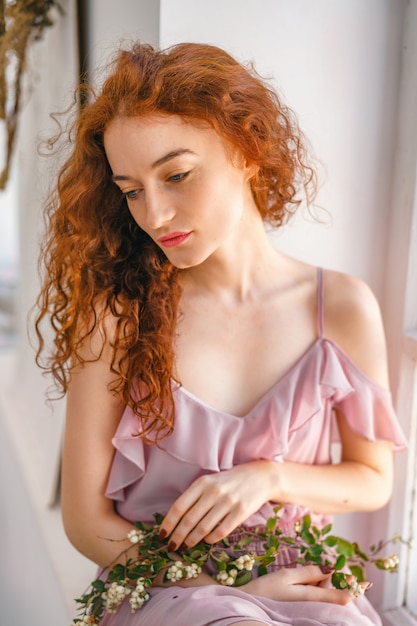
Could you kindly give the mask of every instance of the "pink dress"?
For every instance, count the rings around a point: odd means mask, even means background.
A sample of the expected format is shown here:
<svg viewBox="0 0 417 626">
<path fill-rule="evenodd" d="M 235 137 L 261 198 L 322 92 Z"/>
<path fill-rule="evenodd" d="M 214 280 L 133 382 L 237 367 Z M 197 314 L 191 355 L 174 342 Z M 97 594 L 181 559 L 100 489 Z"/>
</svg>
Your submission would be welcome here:
<svg viewBox="0 0 417 626">
<path fill-rule="evenodd" d="M 322 274 L 318 271 L 318 308 L 319 336 L 293 368 L 270 389 L 245 417 L 237 417 L 209 406 L 180 386 L 175 390 L 176 420 L 174 433 L 162 441 L 161 447 L 147 446 L 137 435 L 138 423 L 130 408 L 126 408 L 113 441 L 116 451 L 106 493 L 114 501 L 118 514 L 131 521 L 152 522 L 154 512 L 166 513 L 172 503 L 194 480 L 203 474 L 229 469 L 235 465 L 258 459 L 270 459 L 278 462 L 293 461 L 306 464 L 327 464 L 331 461 L 330 446 L 338 437 L 332 409 L 342 411 L 352 429 L 372 441 L 382 439 L 391 441 L 395 451 L 404 448 L 406 443 L 392 407 L 390 394 L 367 377 L 337 345 L 323 336 Z M 345 607 L 320 602 L 282 602 L 247 594 L 242 589 L 212 585 L 201 587 L 185 588 L 175 587 L 150 589 L 151 599 L 132 616 L 127 602 L 114 614 L 105 616 L 101 623 L 105 626 L 226 626 L 246 619 L 274 626 L 368 626 L 381 624 L 380 619 L 366 598 L 359 598 Z M 286 532 L 291 532 L 294 522 L 310 511 L 295 505 L 285 505 L 282 525 Z M 267 503 L 244 523 L 249 526 L 262 525 L 271 515 L 274 504 Z M 323 525 L 329 521 L 329 517 L 312 515 L 315 525 Z"/>
</svg>

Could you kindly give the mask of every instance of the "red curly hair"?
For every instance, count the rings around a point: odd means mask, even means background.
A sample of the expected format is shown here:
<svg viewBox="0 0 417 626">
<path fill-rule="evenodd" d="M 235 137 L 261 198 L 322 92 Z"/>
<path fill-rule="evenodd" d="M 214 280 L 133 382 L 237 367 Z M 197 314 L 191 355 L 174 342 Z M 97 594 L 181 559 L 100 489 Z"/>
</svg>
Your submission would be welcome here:
<svg viewBox="0 0 417 626">
<path fill-rule="evenodd" d="M 83 362 L 79 349 L 98 328 L 106 334 L 104 319 L 110 313 L 117 322 L 111 344 L 113 357 L 111 367 L 117 378 L 112 388 L 138 415 L 144 439 L 155 442 L 172 431 L 174 420 L 172 382 L 174 375 L 174 339 L 181 290 L 178 270 L 170 263 L 157 245 L 140 229 L 131 216 L 120 191 L 111 179 L 111 172 L 103 146 L 103 134 L 110 121 L 119 116 L 133 117 L 162 112 L 208 123 L 223 138 L 239 150 L 247 160 L 258 166 L 258 172 L 251 182 L 252 193 L 263 220 L 279 227 L 291 216 L 306 195 L 309 201 L 315 192 L 315 173 L 307 163 L 305 144 L 293 114 L 254 71 L 241 65 L 223 50 L 209 45 L 184 43 L 160 52 L 149 45 L 134 44 L 129 50 L 119 51 L 99 94 L 81 109 L 74 127 L 73 151 L 59 174 L 56 191 L 47 205 L 47 228 L 41 254 L 41 266 L 44 274 L 36 325 L 39 341 L 37 363 L 52 374 L 62 392 L 66 392 L 74 363 Z M 40 362 L 45 347 L 43 324 L 48 319 L 54 333 L 54 347 L 46 362 Z"/>
</svg>

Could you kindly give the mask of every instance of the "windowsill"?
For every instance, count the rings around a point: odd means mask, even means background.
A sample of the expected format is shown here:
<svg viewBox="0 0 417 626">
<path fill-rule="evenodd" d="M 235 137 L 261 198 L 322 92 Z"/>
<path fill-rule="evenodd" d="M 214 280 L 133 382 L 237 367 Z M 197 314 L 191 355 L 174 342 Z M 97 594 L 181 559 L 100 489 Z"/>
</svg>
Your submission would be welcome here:
<svg viewBox="0 0 417 626">
<path fill-rule="evenodd" d="M 417 626 L 417 621 L 415 617 L 413 617 L 407 609 L 403 608 L 397 608 L 385 612 L 382 616 L 384 626 Z"/>
<path fill-rule="evenodd" d="M 417 331 L 408 331 L 405 335 L 403 341 L 405 353 L 412 359 L 417 361 Z"/>
</svg>

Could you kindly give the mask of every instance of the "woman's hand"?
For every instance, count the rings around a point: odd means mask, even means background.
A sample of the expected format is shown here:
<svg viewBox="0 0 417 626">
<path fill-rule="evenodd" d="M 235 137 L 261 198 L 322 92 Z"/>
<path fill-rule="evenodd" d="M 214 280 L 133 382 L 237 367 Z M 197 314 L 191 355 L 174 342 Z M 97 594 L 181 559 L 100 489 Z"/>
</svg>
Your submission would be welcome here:
<svg viewBox="0 0 417 626">
<path fill-rule="evenodd" d="M 176 500 L 169 510 L 162 525 L 160 536 L 165 537 L 171 535 L 170 549 L 175 550 L 183 544 L 190 548 L 203 539 L 210 543 L 215 543 L 225 537 L 270 499 L 272 481 L 277 481 L 275 469 L 279 465 L 272 461 L 261 460 L 239 465 L 229 470 L 213 474 L 205 475 L 194 481 L 186 491 Z"/>
<path fill-rule="evenodd" d="M 341 605 L 346 605 L 356 597 L 350 593 L 348 589 L 340 590 L 330 587 L 330 581 L 331 573 L 323 573 L 319 567 L 314 565 L 294 568 L 284 568 L 254 579 L 240 588 L 250 594 L 262 596 L 279 601 L 303 601 L 326 602 Z M 369 582 L 359 583 L 364 593 L 369 586 Z"/>
</svg>

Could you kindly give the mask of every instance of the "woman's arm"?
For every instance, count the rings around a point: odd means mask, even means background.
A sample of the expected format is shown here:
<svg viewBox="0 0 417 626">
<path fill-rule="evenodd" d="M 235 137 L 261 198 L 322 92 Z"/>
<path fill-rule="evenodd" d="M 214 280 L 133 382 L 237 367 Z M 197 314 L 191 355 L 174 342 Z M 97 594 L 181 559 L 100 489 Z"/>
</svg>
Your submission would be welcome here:
<svg viewBox="0 0 417 626">
<path fill-rule="evenodd" d="M 299 504 L 319 513 L 337 513 L 376 509 L 388 502 L 392 487 L 392 456 L 391 443 L 384 441 L 371 442 L 351 430 L 343 416 L 338 416 L 342 447 L 342 456 L 339 464 L 320 466 L 306 465 L 292 462 L 278 463 L 265 460 L 244 464 L 222 472 L 201 477 L 190 486 L 172 506 L 163 523 L 163 532 L 171 536 L 173 549 L 182 543 L 192 546 L 203 538 L 210 542 L 219 541 L 268 501 Z M 384 387 L 388 386 L 387 364 L 384 334 L 379 309 L 374 297 L 366 285 L 351 277 L 333 272 L 325 273 L 325 336 L 335 341 L 370 379 Z"/>
<path fill-rule="evenodd" d="M 126 537 L 134 526 L 115 512 L 113 502 L 104 495 L 114 454 L 112 440 L 125 407 L 123 403 L 108 389 L 115 377 L 110 371 L 111 351 L 102 334 L 98 329 L 80 354 L 87 362 L 74 368 L 68 392 L 62 468 L 62 515 L 66 534 L 76 549 L 103 568 L 125 561 L 126 557 L 120 553 L 129 548 L 129 556 L 135 557 L 135 548 Z M 183 586 L 197 586 L 209 584 L 220 584 L 207 574 L 203 573 L 198 578 L 178 582 Z M 163 574 L 156 579 L 156 584 L 167 586 L 173 584 L 163 582 Z M 107 319 L 107 335 L 111 337 L 111 322 Z"/>
<path fill-rule="evenodd" d="M 62 513 L 65 530 L 69 539 L 77 549 L 88 558 L 103 567 L 109 565 L 123 549 L 129 547 L 129 541 L 119 542 L 133 526 L 115 513 L 112 501 L 104 496 L 114 452 L 112 440 L 124 408 L 121 402 L 107 389 L 112 378 L 108 351 L 105 347 L 101 359 L 76 366 L 72 373 L 67 398 L 67 409 L 63 451 L 62 476 Z M 83 351 L 83 358 L 93 358 L 98 348 L 99 337 L 95 337 Z"/>
<path fill-rule="evenodd" d="M 393 474 L 393 458 L 391 442 L 382 441 L 372 442 L 351 430 L 343 415 L 337 415 L 342 447 L 341 463 L 330 466 L 310 466 L 307 473 L 304 466 L 296 463 L 285 463 L 277 469 L 278 488 L 285 502 L 295 502 L 322 513 L 340 513 L 361 510 L 374 510 L 386 504 L 391 494 Z M 340 346 L 365 375 L 383 388 L 388 388 L 388 374 L 385 337 L 379 307 L 374 296 L 366 284 L 353 277 L 335 272 L 326 272 L 324 280 L 325 290 L 324 303 L 325 336 Z"/>
</svg>

